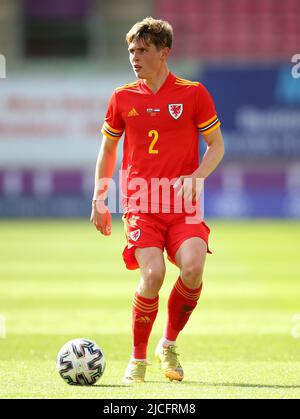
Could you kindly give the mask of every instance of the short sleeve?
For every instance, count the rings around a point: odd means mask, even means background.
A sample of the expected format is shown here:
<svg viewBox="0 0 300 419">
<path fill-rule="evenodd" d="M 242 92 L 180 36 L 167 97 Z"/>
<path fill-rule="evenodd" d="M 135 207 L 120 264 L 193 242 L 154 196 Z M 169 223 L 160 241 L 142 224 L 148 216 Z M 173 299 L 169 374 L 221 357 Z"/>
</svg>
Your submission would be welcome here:
<svg viewBox="0 0 300 419">
<path fill-rule="evenodd" d="M 102 134 L 111 139 L 116 140 L 120 139 L 124 131 L 124 122 L 118 109 L 116 92 L 114 92 L 110 98 L 104 123 L 101 130 Z"/>
<path fill-rule="evenodd" d="M 200 132 L 205 135 L 210 133 L 220 126 L 220 122 L 218 118 L 213 100 L 210 94 L 206 88 L 202 85 L 201 83 L 197 89 L 196 117 L 196 122 Z"/>
</svg>

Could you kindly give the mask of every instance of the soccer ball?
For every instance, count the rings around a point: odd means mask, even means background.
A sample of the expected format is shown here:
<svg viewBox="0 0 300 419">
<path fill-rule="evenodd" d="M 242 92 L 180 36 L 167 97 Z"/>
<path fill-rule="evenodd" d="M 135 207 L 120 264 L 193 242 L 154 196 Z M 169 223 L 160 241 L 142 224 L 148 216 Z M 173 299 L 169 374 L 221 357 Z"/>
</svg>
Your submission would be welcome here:
<svg viewBox="0 0 300 419">
<path fill-rule="evenodd" d="M 68 342 L 59 350 L 57 357 L 57 369 L 61 377 L 70 385 L 92 385 L 98 381 L 98 380 L 103 374 L 106 365 L 104 353 L 98 346 L 96 343 L 90 340 L 82 338 L 78 338 Z"/>
</svg>

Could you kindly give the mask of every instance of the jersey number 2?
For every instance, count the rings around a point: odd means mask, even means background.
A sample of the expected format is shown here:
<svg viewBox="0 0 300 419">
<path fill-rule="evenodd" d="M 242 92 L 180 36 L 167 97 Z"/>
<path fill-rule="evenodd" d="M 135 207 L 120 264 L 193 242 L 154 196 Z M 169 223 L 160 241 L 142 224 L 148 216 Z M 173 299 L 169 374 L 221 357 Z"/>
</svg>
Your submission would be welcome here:
<svg viewBox="0 0 300 419">
<path fill-rule="evenodd" d="M 148 137 L 151 138 L 152 138 L 152 140 L 151 142 L 148 150 L 149 154 L 158 154 L 158 150 L 153 148 L 158 140 L 158 136 L 159 136 L 157 131 L 155 130 L 150 130 L 148 133 Z"/>
</svg>

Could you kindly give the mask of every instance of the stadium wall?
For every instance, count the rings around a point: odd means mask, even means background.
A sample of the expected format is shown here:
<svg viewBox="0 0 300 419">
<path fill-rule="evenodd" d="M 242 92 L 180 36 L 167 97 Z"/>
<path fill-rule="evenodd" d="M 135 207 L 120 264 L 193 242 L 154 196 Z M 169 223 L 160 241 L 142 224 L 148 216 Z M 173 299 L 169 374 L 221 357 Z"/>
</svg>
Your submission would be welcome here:
<svg viewBox="0 0 300 419">
<path fill-rule="evenodd" d="M 0 112 L 0 217 L 88 217 L 93 186 L 93 173 L 101 138 L 100 131 L 108 99 L 113 88 L 131 80 L 126 73 L 113 76 L 109 74 L 100 77 L 96 74 L 64 75 L 58 77 L 40 73 L 36 75 L 22 77 L 18 75 L 1 80 Z M 279 65 L 236 67 L 213 65 L 196 69 L 191 78 L 204 82 L 213 95 L 222 125 L 226 148 L 226 157 L 216 172 L 207 180 L 205 190 L 205 217 L 275 217 L 300 218 L 300 79 L 292 76 L 292 63 L 284 66 Z M 119 147 L 119 166 L 123 147 Z"/>
</svg>

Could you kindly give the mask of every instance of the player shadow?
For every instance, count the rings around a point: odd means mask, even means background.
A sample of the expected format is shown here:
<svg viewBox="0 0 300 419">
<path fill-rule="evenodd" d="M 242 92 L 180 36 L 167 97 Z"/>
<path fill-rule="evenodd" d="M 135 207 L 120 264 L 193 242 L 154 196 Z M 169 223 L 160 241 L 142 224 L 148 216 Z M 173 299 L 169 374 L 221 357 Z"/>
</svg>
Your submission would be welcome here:
<svg viewBox="0 0 300 419">
<path fill-rule="evenodd" d="M 183 382 L 177 381 L 175 380 L 171 382 L 171 381 L 167 379 L 165 380 L 157 381 L 151 380 L 147 380 L 146 383 L 149 384 L 169 384 L 171 383 L 175 385 L 178 384 L 178 385 L 183 384 L 188 382 L 182 381 Z"/>
<path fill-rule="evenodd" d="M 300 385 L 272 385 L 256 384 L 236 383 L 210 383 L 206 382 L 190 381 L 186 381 L 185 384 L 196 384 L 205 386 L 218 387 L 232 387 L 253 388 L 263 388 L 282 389 L 300 389 Z"/>
<path fill-rule="evenodd" d="M 190 385 L 188 384 L 215 387 L 232 387 L 253 388 L 262 388 L 283 389 L 300 389 L 300 385 L 271 385 L 257 384 L 235 383 L 213 383 L 194 381 L 183 381 L 181 382 L 175 381 L 171 383 L 174 385 Z M 170 382 L 166 380 L 164 381 L 155 381 L 153 380 L 149 381 L 147 380 L 146 384 L 170 384 Z"/>
<path fill-rule="evenodd" d="M 151 380 L 149 381 L 147 380 L 146 384 L 162 384 L 185 385 L 197 385 L 213 387 L 229 387 L 252 388 L 259 388 L 282 389 L 300 389 L 300 385 L 271 385 L 257 384 L 235 383 L 213 383 L 197 381 L 183 381 L 181 382 L 175 381 L 171 383 L 167 380 L 163 381 L 157 381 Z M 100 384 L 95 384 L 90 387 L 105 388 L 136 388 L 133 386 L 129 386 L 125 384 L 116 385 Z"/>
<path fill-rule="evenodd" d="M 104 385 L 99 384 L 95 384 L 90 387 L 94 388 L 92 387 L 108 388 L 126 388 L 124 387 L 128 388 L 128 386 L 124 384 L 125 385 L 110 385 L 102 384 Z"/>
</svg>

